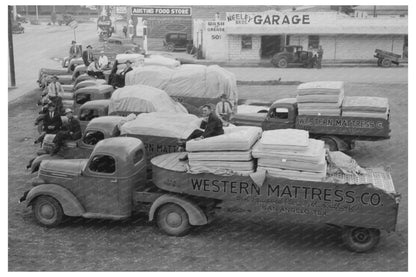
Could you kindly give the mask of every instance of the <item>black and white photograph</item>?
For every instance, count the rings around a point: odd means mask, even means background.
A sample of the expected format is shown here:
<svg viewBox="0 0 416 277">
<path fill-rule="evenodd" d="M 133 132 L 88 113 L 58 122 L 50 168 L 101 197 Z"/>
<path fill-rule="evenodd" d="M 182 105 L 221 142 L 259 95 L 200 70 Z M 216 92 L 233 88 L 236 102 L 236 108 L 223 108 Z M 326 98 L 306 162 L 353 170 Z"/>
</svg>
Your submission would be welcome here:
<svg viewBox="0 0 416 277">
<path fill-rule="evenodd" d="M 362 5 L 357 1 L 324 4 L 280 2 L 208 2 L 176 1 L 171 3 L 94 1 L 90 4 L 29 2 L 3 4 L 7 14 L 8 70 L 7 121 L 7 155 L 7 186 L 4 192 L 7 197 L 7 272 L 236 272 L 258 274 L 262 272 L 409 272 L 409 167 L 409 84 L 408 80 L 409 4 L 391 1 Z"/>
</svg>

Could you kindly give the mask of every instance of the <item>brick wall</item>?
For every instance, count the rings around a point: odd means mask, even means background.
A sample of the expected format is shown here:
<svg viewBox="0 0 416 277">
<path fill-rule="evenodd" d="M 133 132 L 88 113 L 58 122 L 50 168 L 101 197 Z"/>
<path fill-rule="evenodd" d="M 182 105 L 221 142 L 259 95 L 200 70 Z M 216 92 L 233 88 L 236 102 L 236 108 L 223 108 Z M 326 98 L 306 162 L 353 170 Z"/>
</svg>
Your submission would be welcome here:
<svg viewBox="0 0 416 277">
<path fill-rule="evenodd" d="M 261 37 L 259 36 L 252 36 L 252 49 L 242 49 L 242 36 L 238 35 L 229 35 L 228 38 L 228 56 L 229 60 L 247 60 L 245 61 L 254 60 L 258 60 L 260 59 L 260 55 Z"/>
</svg>

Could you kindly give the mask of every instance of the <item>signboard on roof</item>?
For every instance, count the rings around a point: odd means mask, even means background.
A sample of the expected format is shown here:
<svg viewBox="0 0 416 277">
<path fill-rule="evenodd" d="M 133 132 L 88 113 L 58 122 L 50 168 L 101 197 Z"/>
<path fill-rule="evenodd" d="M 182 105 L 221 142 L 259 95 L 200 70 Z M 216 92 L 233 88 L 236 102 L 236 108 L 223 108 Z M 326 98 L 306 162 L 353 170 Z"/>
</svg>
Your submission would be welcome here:
<svg viewBox="0 0 416 277">
<path fill-rule="evenodd" d="M 132 15 L 145 16 L 191 16 L 192 14 L 192 8 L 188 7 L 132 7 Z"/>
<path fill-rule="evenodd" d="M 117 6 L 115 10 L 116 12 L 116 14 L 126 14 L 127 12 L 127 7 L 125 6 Z"/>
</svg>

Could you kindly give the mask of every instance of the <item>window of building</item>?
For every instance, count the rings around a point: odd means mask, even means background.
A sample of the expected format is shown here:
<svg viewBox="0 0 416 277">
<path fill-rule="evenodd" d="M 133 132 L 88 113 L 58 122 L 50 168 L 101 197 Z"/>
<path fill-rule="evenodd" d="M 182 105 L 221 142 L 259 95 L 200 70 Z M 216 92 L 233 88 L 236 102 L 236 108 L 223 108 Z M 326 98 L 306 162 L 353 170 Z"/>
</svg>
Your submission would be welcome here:
<svg viewBox="0 0 416 277">
<path fill-rule="evenodd" d="M 102 132 L 98 131 L 88 131 L 84 136 L 82 141 L 86 144 L 89 145 L 96 145 L 99 141 L 104 139 L 104 135 Z"/>
<path fill-rule="evenodd" d="M 309 36 L 308 37 L 308 48 L 318 49 L 319 45 L 319 36 L 315 35 L 311 35 Z"/>
<path fill-rule="evenodd" d="M 242 36 L 242 41 L 241 39 L 242 45 L 242 49 L 252 49 L 252 37 L 250 36 Z"/>
<path fill-rule="evenodd" d="M 108 155 L 98 155 L 93 157 L 90 163 L 89 167 L 90 171 L 110 174 L 115 172 L 116 171 L 115 160 L 114 158 Z"/>
</svg>

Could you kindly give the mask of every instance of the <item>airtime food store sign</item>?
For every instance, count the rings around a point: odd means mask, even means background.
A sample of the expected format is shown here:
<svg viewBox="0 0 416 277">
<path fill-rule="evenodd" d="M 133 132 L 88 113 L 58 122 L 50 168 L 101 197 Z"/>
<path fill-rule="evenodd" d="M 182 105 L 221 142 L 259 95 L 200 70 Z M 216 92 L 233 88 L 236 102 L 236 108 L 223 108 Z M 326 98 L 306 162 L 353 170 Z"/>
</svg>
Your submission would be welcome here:
<svg viewBox="0 0 416 277">
<path fill-rule="evenodd" d="M 226 19 L 227 25 L 233 25 L 260 26 L 290 26 L 299 25 L 303 26 L 312 25 L 320 25 L 329 24 L 334 21 L 336 17 L 335 13 L 325 13 L 319 12 L 315 13 L 311 12 L 310 13 L 304 12 L 301 13 L 295 12 L 280 13 L 276 11 L 269 11 L 265 12 L 238 12 L 226 13 Z"/>
<path fill-rule="evenodd" d="M 143 16 L 149 16 L 153 15 L 154 16 L 191 16 L 192 14 L 192 9 L 189 7 L 132 7 L 132 15 Z"/>
</svg>

